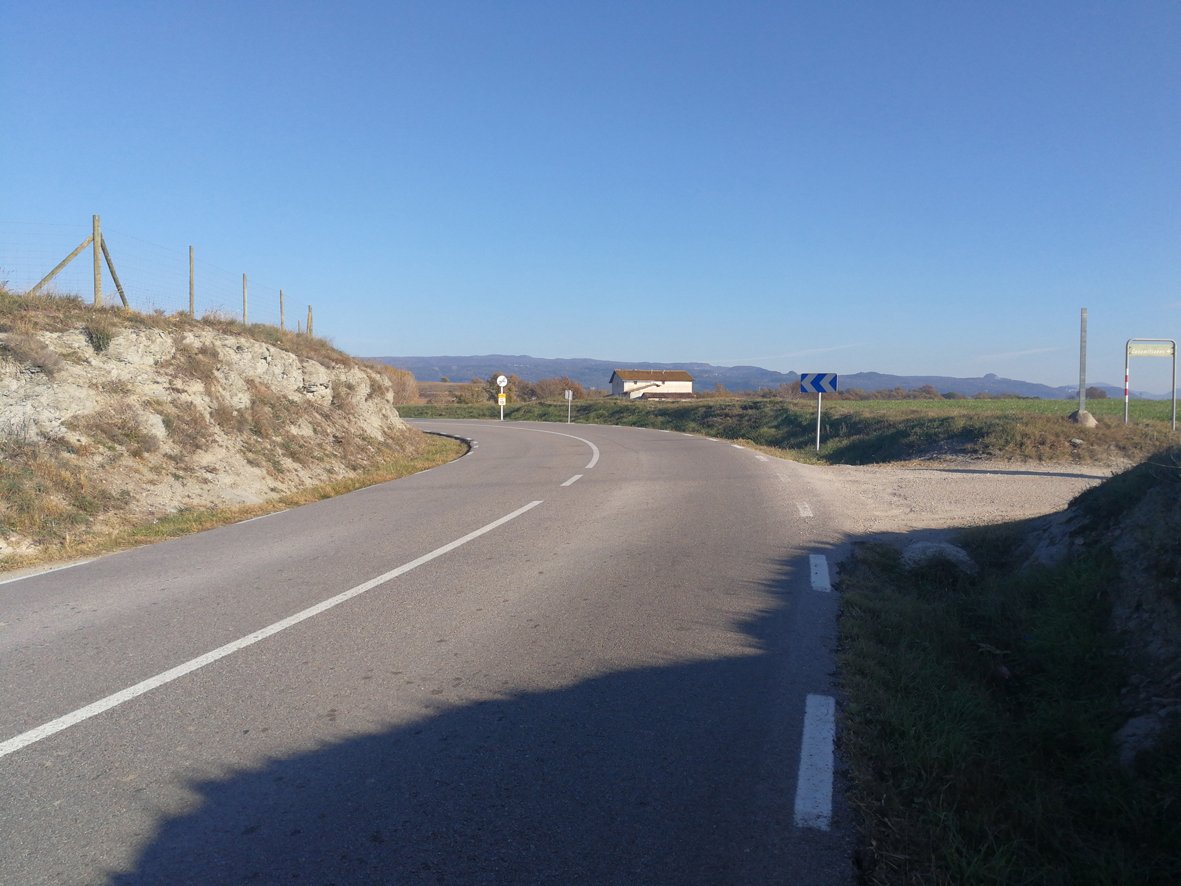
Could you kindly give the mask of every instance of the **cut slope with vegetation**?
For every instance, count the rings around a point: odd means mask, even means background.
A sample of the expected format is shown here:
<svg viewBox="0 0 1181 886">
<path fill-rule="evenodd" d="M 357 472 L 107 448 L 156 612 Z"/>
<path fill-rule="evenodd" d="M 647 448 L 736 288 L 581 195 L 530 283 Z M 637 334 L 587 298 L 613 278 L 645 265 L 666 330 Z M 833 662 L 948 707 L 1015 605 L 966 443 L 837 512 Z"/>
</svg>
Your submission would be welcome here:
<svg viewBox="0 0 1181 886">
<path fill-rule="evenodd" d="M 394 404 L 414 396 L 414 381 L 408 374 L 356 361 L 323 340 L 260 325 L 245 326 L 223 318 L 191 319 L 185 315 L 139 314 L 111 308 L 95 308 L 67 296 L 18 296 L 0 288 L 0 567 L 80 555 L 145 539 L 183 532 L 417 470 L 454 457 L 460 444 L 421 434 L 402 423 Z"/>
</svg>

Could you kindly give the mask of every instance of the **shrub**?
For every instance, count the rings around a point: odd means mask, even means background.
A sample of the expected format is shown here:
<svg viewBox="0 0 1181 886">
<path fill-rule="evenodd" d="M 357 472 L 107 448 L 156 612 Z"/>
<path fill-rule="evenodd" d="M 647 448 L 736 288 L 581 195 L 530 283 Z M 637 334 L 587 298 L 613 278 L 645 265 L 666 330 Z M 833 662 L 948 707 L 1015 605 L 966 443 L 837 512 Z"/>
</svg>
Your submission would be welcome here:
<svg viewBox="0 0 1181 886">
<path fill-rule="evenodd" d="M 88 342 L 96 353 L 102 353 L 109 349 L 114 336 L 114 330 L 111 324 L 104 318 L 96 317 L 84 325 L 82 331 Z"/>
</svg>

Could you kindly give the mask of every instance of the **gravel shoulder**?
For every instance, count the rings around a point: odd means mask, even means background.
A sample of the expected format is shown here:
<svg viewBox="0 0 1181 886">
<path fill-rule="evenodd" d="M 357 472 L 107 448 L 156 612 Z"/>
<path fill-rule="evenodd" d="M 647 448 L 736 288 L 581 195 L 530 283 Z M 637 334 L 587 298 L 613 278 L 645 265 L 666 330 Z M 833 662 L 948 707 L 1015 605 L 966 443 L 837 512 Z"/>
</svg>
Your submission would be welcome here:
<svg viewBox="0 0 1181 886">
<path fill-rule="evenodd" d="M 1124 466 L 1026 463 L 969 459 L 914 462 L 890 465 L 819 467 L 810 478 L 832 493 L 831 499 L 841 509 L 840 522 L 846 533 L 856 536 L 933 531 L 1014 521 L 1062 511 L 1081 492 L 1122 470 Z"/>
</svg>

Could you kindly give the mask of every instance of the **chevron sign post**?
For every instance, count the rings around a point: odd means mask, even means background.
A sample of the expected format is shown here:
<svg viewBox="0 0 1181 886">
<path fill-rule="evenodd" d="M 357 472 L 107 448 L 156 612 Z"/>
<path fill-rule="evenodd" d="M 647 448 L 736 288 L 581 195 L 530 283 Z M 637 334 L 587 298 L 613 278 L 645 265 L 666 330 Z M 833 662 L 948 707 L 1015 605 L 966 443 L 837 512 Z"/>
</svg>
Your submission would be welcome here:
<svg viewBox="0 0 1181 886">
<path fill-rule="evenodd" d="M 803 373 L 800 377 L 800 393 L 835 393 L 837 389 L 838 375 L 831 373 Z"/>
<path fill-rule="evenodd" d="M 816 393 L 818 397 L 817 428 L 816 441 L 816 451 L 820 450 L 821 413 L 823 393 L 836 393 L 838 378 L 835 373 L 801 373 L 800 378 L 800 393 Z"/>
</svg>

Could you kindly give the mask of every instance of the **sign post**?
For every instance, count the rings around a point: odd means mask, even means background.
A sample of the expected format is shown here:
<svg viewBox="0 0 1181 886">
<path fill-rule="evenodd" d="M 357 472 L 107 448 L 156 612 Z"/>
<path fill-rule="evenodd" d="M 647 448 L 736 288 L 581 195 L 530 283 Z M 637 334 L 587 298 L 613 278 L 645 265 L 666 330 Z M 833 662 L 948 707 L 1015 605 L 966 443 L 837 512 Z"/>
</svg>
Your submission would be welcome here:
<svg viewBox="0 0 1181 886">
<path fill-rule="evenodd" d="M 506 395 L 505 390 L 508 380 L 502 373 L 496 380 L 500 390 L 498 397 L 498 402 L 500 409 L 500 420 L 504 421 L 504 408 L 506 401 Z"/>
<path fill-rule="evenodd" d="M 818 397 L 816 444 L 816 451 L 820 451 L 821 419 L 822 402 L 823 392 L 835 393 L 837 389 L 838 375 L 831 373 L 802 373 L 800 377 L 800 393 L 816 393 Z"/>
<path fill-rule="evenodd" d="M 573 391 L 568 389 L 563 392 L 568 405 L 568 424 L 571 424 L 572 401 L 573 397 Z"/>
<path fill-rule="evenodd" d="M 1157 357 L 1169 357 L 1172 361 L 1172 382 L 1170 394 L 1172 401 L 1172 430 L 1176 431 L 1177 397 L 1176 352 L 1177 348 L 1175 340 L 1157 339 L 1129 339 L 1126 344 L 1125 357 L 1124 424 L 1129 424 L 1130 378 L 1130 359 L 1134 356 Z"/>
</svg>

